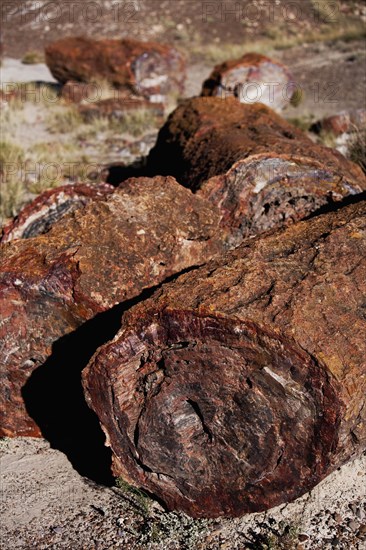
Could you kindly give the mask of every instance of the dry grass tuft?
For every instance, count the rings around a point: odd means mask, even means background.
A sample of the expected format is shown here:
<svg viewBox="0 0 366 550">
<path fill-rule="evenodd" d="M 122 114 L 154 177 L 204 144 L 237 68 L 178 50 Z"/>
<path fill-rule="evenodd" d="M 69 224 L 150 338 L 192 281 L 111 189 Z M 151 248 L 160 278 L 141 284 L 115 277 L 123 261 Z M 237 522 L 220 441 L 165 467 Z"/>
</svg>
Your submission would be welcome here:
<svg viewBox="0 0 366 550">
<path fill-rule="evenodd" d="M 24 197 L 24 188 L 19 174 L 25 158 L 23 149 L 17 145 L 8 141 L 2 141 L 0 145 L 0 218 L 1 222 L 8 217 L 14 216 L 22 204 Z"/>
<path fill-rule="evenodd" d="M 25 64 L 33 64 L 44 63 L 44 56 L 42 53 L 35 51 L 30 51 L 26 53 L 22 59 L 22 63 Z"/>
<path fill-rule="evenodd" d="M 268 55 L 275 54 L 276 50 L 283 50 L 298 46 L 307 43 L 307 44 L 321 42 L 350 41 L 364 39 L 366 36 L 366 28 L 362 21 L 347 22 L 341 23 L 335 23 L 331 25 L 324 23 L 319 29 L 301 34 L 290 36 L 278 29 L 268 29 L 266 32 L 267 38 L 242 44 L 222 43 L 224 44 L 194 44 L 190 49 L 190 53 L 193 60 L 196 58 L 203 59 L 207 62 L 215 64 L 221 63 L 229 59 L 237 59 L 247 53 L 252 52 Z"/>
<path fill-rule="evenodd" d="M 349 146 L 348 153 L 349 158 L 354 162 L 360 166 L 366 174 L 366 129 L 357 129 L 353 138 Z"/>
<path fill-rule="evenodd" d="M 48 130 L 52 133 L 59 134 L 63 134 L 70 133 L 77 130 L 83 123 L 83 119 L 81 115 L 76 106 L 71 106 L 56 110 L 50 113 L 47 120 Z"/>
</svg>

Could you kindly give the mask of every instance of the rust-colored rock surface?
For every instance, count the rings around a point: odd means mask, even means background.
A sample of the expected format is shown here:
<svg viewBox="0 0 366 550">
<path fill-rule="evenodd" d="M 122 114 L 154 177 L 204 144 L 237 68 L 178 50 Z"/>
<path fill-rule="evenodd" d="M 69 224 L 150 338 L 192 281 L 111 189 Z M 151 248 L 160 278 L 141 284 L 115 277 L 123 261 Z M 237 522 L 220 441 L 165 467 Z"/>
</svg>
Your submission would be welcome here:
<svg viewBox="0 0 366 550">
<path fill-rule="evenodd" d="M 354 109 L 347 111 L 342 111 L 336 114 L 327 117 L 313 124 L 312 128 L 310 129 L 318 133 L 321 131 L 332 134 L 334 136 L 339 136 L 345 133 L 350 134 L 359 130 L 366 130 L 366 109 Z"/>
<path fill-rule="evenodd" d="M 224 101 L 211 97 L 200 97 L 186 100 L 176 108 L 160 131 L 157 143 L 150 155 L 150 164 L 152 168 L 157 168 L 159 162 L 164 173 L 170 173 L 185 185 L 197 191 L 204 181 L 214 176 L 226 173 L 236 162 L 261 153 L 296 155 L 307 157 L 323 162 L 329 170 L 338 171 L 351 180 L 364 177 L 360 168 L 348 160 L 336 150 L 313 143 L 302 131 L 286 121 L 272 110 L 261 104 L 246 105 L 229 98 Z"/>
<path fill-rule="evenodd" d="M 259 104 L 249 105 L 241 104 L 231 98 L 224 101 L 218 98 L 203 97 L 187 100 L 175 110 L 161 130 L 156 145 L 149 155 L 150 172 L 171 173 L 181 182 L 219 206 L 221 210 L 226 228 L 231 231 L 234 242 L 238 243 L 242 237 L 257 233 L 265 229 L 276 227 L 301 219 L 323 206 L 366 190 L 366 179 L 360 168 L 343 157 L 338 151 L 313 143 L 304 133 L 287 122 L 266 106 Z"/>
<path fill-rule="evenodd" d="M 182 276 L 127 312 L 121 330 L 113 341 L 99 349 L 82 375 L 88 403 L 98 415 L 114 455 L 114 474 L 154 493 L 172 509 L 182 510 L 195 517 L 235 516 L 262 510 L 293 500 L 312 488 L 329 473 L 366 447 L 366 331 L 365 308 L 366 282 L 366 202 L 362 202 L 244 242 L 242 246 L 205 266 Z"/>
<path fill-rule="evenodd" d="M 45 233 L 66 214 L 81 208 L 90 201 L 104 199 L 115 190 L 113 186 L 105 183 L 97 184 L 83 184 L 79 184 L 67 185 L 46 191 L 40 195 L 20 212 L 17 217 L 3 228 L 2 233 L 1 242 L 7 242 L 14 239 L 31 238 Z"/>
<path fill-rule="evenodd" d="M 262 103 L 272 108 L 277 112 L 281 112 L 290 102 L 296 87 L 289 70 L 282 64 L 272 59 L 257 53 L 247 53 L 238 59 L 226 61 L 216 66 L 208 79 L 203 83 L 202 96 L 217 96 L 225 100 L 231 96 L 243 103 Z"/>
<path fill-rule="evenodd" d="M 354 180 L 343 176 L 341 171 L 330 170 L 325 163 L 309 157 L 294 155 L 262 153 L 237 162 L 226 174 L 213 177 L 203 183 L 197 195 L 204 197 L 214 204 L 218 205 L 222 214 L 221 224 L 226 233 L 229 246 L 238 246 L 244 238 L 262 233 L 266 230 L 288 225 L 304 218 L 327 204 L 343 200 L 348 196 L 361 193 L 366 190 L 366 180 L 362 178 Z"/>
<path fill-rule="evenodd" d="M 172 47 L 152 42 L 142 42 L 132 39 L 110 40 L 96 40 L 80 37 L 70 37 L 53 42 L 46 47 L 46 62 L 54 78 L 63 84 L 69 81 L 86 82 L 107 81 L 110 85 L 119 89 L 125 89 L 133 94 L 142 96 L 153 102 L 165 102 L 168 95 L 183 92 L 185 77 L 185 64 L 181 54 Z"/>
<path fill-rule="evenodd" d="M 192 266 L 201 264 L 222 248 L 218 228 L 219 216 L 206 202 L 178 184 L 173 178 L 132 178 L 105 200 L 92 201 L 82 209 L 71 213 L 52 228 L 47 234 L 24 240 L 16 240 L 1 245 L 0 308 L 1 315 L 0 336 L 2 343 L 0 354 L 2 380 L 0 434 L 4 436 L 40 436 L 40 429 L 27 414 L 21 394 L 22 388 L 33 371 L 47 359 L 56 340 L 75 329 L 86 320 L 118 303 L 139 295 L 143 289 L 156 285 L 173 274 Z"/>
</svg>

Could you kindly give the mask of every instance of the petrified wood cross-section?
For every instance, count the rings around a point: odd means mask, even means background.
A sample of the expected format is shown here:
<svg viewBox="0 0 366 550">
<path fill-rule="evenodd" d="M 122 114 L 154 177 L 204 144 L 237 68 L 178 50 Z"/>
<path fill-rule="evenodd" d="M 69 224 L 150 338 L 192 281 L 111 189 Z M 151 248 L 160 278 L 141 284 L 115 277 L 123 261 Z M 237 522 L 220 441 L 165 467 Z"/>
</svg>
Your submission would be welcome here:
<svg viewBox="0 0 366 550">
<path fill-rule="evenodd" d="M 238 59 L 228 60 L 215 66 L 208 79 L 204 82 L 201 96 L 218 96 L 225 99 L 231 95 L 241 102 L 248 103 L 260 102 L 279 112 L 287 107 L 296 88 L 296 85 L 288 69 L 280 63 L 272 59 L 257 53 L 248 53 Z"/>
<path fill-rule="evenodd" d="M 2 230 L 1 242 L 6 242 L 16 239 L 25 238 L 25 239 L 37 236 L 47 232 L 50 228 L 67 214 L 83 207 L 89 202 L 104 199 L 110 194 L 114 192 L 114 186 L 105 183 L 95 184 L 84 184 L 80 183 L 61 186 L 45 191 L 35 198 L 31 203 L 24 207 L 14 220 L 10 221 Z"/>
<path fill-rule="evenodd" d="M 366 179 L 360 168 L 343 157 L 338 151 L 313 143 L 304 133 L 287 122 L 266 106 L 259 104 L 247 105 L 239 103 L 231 98 L 224 100 L 212 97 L 201 97 L 185 101 L 174 111 L 160 132 L 156 146 L 150 153 L 149 163 L 152 173 L 165 173 L 173 175 L 182 183 L 219 206 L 223 216 L 223 225 L 228 231 L 231 244 L 238 245 L 243 237 L 259 233 L 264 230 L 298 221 L 323 206 L 366 190 Z"/>
<path fill-rule="evenodd" d="M 126 312 L 119 336 L 99 350 L 83 373 L 84 386 L 88 403 L 98 415 L 114 455 L 113 473 L 158 495 L 172 509 L 180 509 L 195 517 L 238 516 L 244 513 L 263 510 L 294 499 L 312 488 L 329 473 L 366 447 L 366 331 L 365 308 L 366 282 L 366 203 L 362 202 L 254 239 L 248 239 L 241 247 L 161 288 L 148 300 Z"/>
<path fill-rule="evenodd" d="M 33 371 L 50 356 L 54 342 L 98 313 L 106 310 L 119 303 L 139 295 L 143 289 L 159 284 L 167 277 L 189 267 L 203 263 L 221 248 L 220 234 L 218 230 L 219 216 L 210 205 L 177 183 L 173 178 L 158 177 L 151 179 L 147 178 L 131 179 L 104 200 L 92 201 L 84 207 L 66 216 L 46 234 L 24 240 L 16 240 L 1 245 L 0 308 L 1 315 L 0 332 L 1 392 L 0 397 L 1 411 L 0 434 L 4 436 L 40 436 L 40 429 L 28 415 L 21 394 L 22 388 Z"/>
</svg>

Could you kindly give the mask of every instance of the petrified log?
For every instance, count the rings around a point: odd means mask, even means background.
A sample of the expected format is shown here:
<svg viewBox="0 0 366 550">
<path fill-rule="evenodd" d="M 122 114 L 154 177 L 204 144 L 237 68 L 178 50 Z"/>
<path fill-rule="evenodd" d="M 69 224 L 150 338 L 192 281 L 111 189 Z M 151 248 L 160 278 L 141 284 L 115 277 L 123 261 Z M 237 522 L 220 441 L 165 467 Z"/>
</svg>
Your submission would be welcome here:
<svg viewBox="0 0 366 550">
<path fill-rule="evenodd" d="M 223 216 L 223 223 L 232 235 L 233 244 L 238 244 L 242 237 L 258 233 L 263 230 L 298 221 L 326 204 L 366 190 L 366 179 L 360 168 L 346 159 L 337 151 L 313 143 L 304 133 L 287 122 L 262 104 L 249 105 L 241 104 L 231 98 L 224 101 L 219 98 L 203 97 L 187 100 L 175 110 L 161 130 L 156 145 L 150 154 L 148 164 L 151 173 L 171 173 L 182 183 L 219 206 Z"/>
<path fill-rule="evenodd" d="M 66 214 L 81 208 L 90 201 L 104 199 L 115 190 L 112 185 L 102 183 L 100 184 L 77 184 L 61 186 L 44 192 L 22 210 L 17 217 L 3 228 L 2 233 L 1 242 L 7 242 L 14 239 L 31 238 L 45 233 Z"/>
<path fill-rule="evenodd" d="M 312 488 L 328 474 L 366 446 L 366 332 L 365 309 L 366 277 L 366 202 L 359 203 L 246 241 L 241 247 L 163 287 L 150 298 L 126 312 L 121 330 L 113 341 L 99 349 L 82 375 L 88 403 L 98 415 L 114 455 L 113 474 L 158 495 L 170 509 L 180 509 L 195 517 L 238 516 L 247 512 L 261 511 L 296 498 Z"/>
<path fill-rule="evenodd" d="M 144 96 L 152 102 L 165 102 L 168 95 L 180 93 L 184 90 L 185 72 L 185 64 L 181 54 L 175 48 L 153 42 L 141 42 L 133 39 L 111 40 L 95 40 L 79 37 L 69 37 L 54 42 L 46 47 L 46 62 L 54 78 L 63 84 L 68 81 L 87 82 L 94 82 L 102 79 L 119 89 L 127 89 L 130 93 Z"/>
<path fill-rule="evenodd" d="M 0 356 L 2 381 L 0 435 L 5 436 L 40 436 L 39 428 L 27 414 L 21 395 L 21 389 L 34 369 L 45 361 L 51 353 L 52 344 L 60 337 L 72 331 L 89 318 L 139 294 L 144 289 L 161 283 L 165 278 L 186 268 L 203 263 L 221 248 L 218 229 L 219 216 L 206 202 L 178 184 L 173 178 L 158 177 L 153 179 L 146 178 L 130 179 L 105 200 L 92 201 L 81 210 L 69 214 L 46 234 L 28 240 L 16 240 L 1 245 L 0 306 L 1 317 L 0 336 L 2 343 Z"/>
<path fill-rule="evenodd" d="M 208 79 L 204 82 L 201 96 L 218 96 L 224 99 L 232 96 L 243 103 L 249 103 L 260 102 L 280 113 L 290 102 L 296 87 L 289 70 L 282 64 L 272 59 L 257 53 L 247 53 L 238 59 L 230 60 L 216 66 Z"/>
</svg>

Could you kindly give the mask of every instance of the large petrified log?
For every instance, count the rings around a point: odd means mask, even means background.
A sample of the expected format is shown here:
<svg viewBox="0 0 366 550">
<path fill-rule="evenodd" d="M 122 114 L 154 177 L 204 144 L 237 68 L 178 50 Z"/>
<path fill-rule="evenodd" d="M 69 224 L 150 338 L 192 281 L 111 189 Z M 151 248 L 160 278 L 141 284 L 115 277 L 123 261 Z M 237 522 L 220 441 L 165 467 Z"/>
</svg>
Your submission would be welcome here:
<svg viewBox="0 0 366 550">
<path fill-rule="evenodd" d="M 76 184 L 62 186 L 46 191 L 41 194 L 29 204 L 23 208 L 16 218 L 7 224 L 2 230 L 1 242 L 7 242 L 14 239 L 34 237 L 47 232 L 56 223 L 67 214 L 85 206 L 89 201 L 105 199 L 106 196 L 114 192 L 114 186 L 105 183 L 95 184 L 84 184 L 80 183 Z"/>
<path fill-rule="evenodd" d="M 203 263 L 220 249 L 219 216 L 207 203 L 181 186 L 172 178 L 157 177 L 153 179 L 146 178 L 130 179 L 105 200 L 93 201 L 82 209 L 68 215 L 44 235 L 24 240 L 15 240 L 1 245 L 0 306 L 1 318 L 0 329 L 1 349 L 0 353 L 2 388 L 0 399 L 1 411 L 0 432 L 2 436 L 38 436 L 41 432 L 26 412 L 21 393 L 22 388 L 34 369 L 45 361 L 51 353 L 53 343 L 62 336 L 72 331 L 86 320 L 118 303 L 139 295 L 143 289 L 161 283 L 165 278 L 186 268 Z"/>
<path fill-rule="evenodd" d="M 274 227 L 301 219 L 326 204 L 366 190 L 366 179 L 361 169 L 334 150 L 313 143 L 304 133 L 287 122 L 267 107 L 261 104 L 249 105 L 241 104 L 231 98 L 224 100 L 219 98 L 203 97 L 185 101 L 172 114 L 161 130 L 155 147 L 149 155 L 149 168 L 152 173 L 168 173 L 173 175 L 181 182 L 220 207 L 224 223 L 233 235 L 234 243 L 246 236 Z"/>
<path fill-rule="evenodd" d="M 80 37 L 68 37 L 49 44 L 46 48 L 46 62 L 53 76 L 63 84 L 69 81 L 84 82 L 95 82 L 102 79 L 119 89 L 125 89 L 135 95 L 141 95 L 153 102 L 165 102 L 169 94 L 179 94 L 183 91 L 185 78 L 185 64 L 181 54 L 172 47 L 152 42 L 142 42 L 132 39 L 110 40 L 96 40 Z"/>
<path fill-rule="evenodd" d="M 365 309 L 366 279 L 366 202 L 359 203 L 246 241 L 241 247 L 164 286 L 149 299 L 125 313 L 122 330 L 113 341 L 100 348 L 82 375 L 88 403 L 98 415 L 114 455 L 113 473 L 156 494 L 172 509 L 180 509 L 196 517 L 234 516 L 265 509 L 296 498 L 312 488 L 329 473 L 366 446 L 366 332 Z"/>
<path fill-rule="evenodd" d="M 231 96 L 244 103 L 260 102 L 280 113 L 290 102 L 296 88 L 294 81 L 288 69 L 280 63 L 272 59 L 257 53 L 247 53 L 238 59 L 230 60 L 216 66 L 208 79 L 203 83 L 202 96 L 218 96 L 225 99 Z"/>
</svg>

